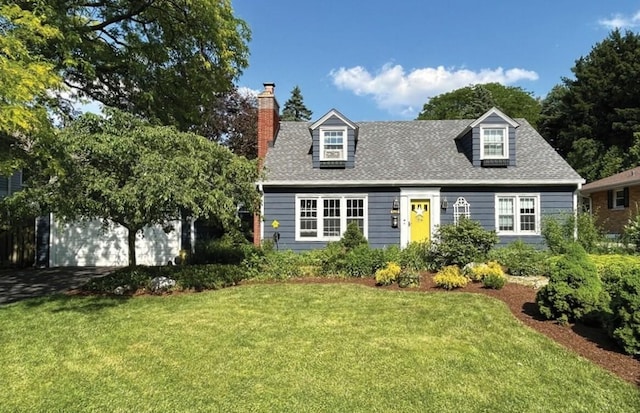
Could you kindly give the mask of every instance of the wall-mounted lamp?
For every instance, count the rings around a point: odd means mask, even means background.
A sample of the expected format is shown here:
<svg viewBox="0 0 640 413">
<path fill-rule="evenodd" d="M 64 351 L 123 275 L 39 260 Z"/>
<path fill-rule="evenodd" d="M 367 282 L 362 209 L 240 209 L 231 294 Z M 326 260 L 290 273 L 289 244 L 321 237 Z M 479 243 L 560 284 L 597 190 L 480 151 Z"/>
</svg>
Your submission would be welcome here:
<svg viewBox="0 0 640 413">
<path fill-rule="evenodd" d="M 399 203 L 398 198 L 394 199 L 392 204 L 392 208 L 390 212 L 391 216 L 391 227 L 394 228 L 398 228 L 399 207 Z"/>
<path fill-rule="evenodd" d="M 448 207 L 448 201 L 446 197 L 442 199 L 441 204 L 441 209 L 446 210 Z"/>
</svg>

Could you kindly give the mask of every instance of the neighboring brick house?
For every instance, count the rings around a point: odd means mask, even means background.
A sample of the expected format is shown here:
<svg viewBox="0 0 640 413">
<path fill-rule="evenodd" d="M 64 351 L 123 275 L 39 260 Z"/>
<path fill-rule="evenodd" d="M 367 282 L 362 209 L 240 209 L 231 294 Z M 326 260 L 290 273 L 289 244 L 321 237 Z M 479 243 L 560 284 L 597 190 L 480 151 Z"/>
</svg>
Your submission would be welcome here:
<svg viewBox="0 0 640 413">
<path fill-rule="evenodd" d="M 455 223 L 462 215 L 478 221 L 486 228 L 496 231 L 502 244 L 519 239 L 532 244 L 542 244 L 541 225 L 543 216 L 573 212 L 577 210 L 579 189 L 584 181 L 556 152 L 525 119 L 512 119 L 494 107 L 477 119 L 457 120 L 355 122 L 334 108 L 312 123 L 279 121 L 273 83 L 266 83 L 264 91 L 258 95 L 258 156 L 264 159 L 264 178 L 259 184 L 263 197 L 261 217 L 254 225 L 254 240 L 278 239 L 280 247 L 297 251 L 319 248 L 340 238 L 349 223 L 356 223 L 373 247 L 396 245 L 403 247 L 413 241 L 429 240 L 441 224 Z"/>
<path fill-rule="evenodd" d="M 621 234 L 630 217 L 638 213 L 638 205 L 640 202 L 640 166 L 593 182 L 583 186 L 581 190 L 581 194 L 583 198 L 583 204 L 597 216 L 597 223 L 607 234 Z"/>
</svg>

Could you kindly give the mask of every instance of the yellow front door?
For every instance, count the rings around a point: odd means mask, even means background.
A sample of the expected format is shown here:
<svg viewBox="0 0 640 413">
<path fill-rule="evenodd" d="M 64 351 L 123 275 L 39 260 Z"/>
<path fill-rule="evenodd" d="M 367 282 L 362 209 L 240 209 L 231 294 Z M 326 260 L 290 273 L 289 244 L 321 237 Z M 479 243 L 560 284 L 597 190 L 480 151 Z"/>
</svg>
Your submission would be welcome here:
<svg viewBox="0 0 640 413">
<path fill-rule="evenodd" d="M 419 200 L 415 199 L 410 201 L 410 241 L 415 242 L 428 241 L 430 238 L 430 200 Z"/>
</svg>

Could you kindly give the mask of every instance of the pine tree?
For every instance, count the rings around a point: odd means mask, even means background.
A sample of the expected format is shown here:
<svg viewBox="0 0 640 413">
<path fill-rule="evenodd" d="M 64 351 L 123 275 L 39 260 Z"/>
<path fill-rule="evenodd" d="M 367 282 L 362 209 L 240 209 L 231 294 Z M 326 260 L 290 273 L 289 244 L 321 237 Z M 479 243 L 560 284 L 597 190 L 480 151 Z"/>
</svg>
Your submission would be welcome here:
<svg viewBox="0 0 640 413">
<path fill-rule="evenodd" d="M 307 108 L 304 104 L 302 95 L 299 87 L 295 86 L 291 92 L 291 97 L 285 103 L 282 113 L 281 120 L 286 121 L 309 121 L 312 115 L 312 111 Z"/>
</svg>

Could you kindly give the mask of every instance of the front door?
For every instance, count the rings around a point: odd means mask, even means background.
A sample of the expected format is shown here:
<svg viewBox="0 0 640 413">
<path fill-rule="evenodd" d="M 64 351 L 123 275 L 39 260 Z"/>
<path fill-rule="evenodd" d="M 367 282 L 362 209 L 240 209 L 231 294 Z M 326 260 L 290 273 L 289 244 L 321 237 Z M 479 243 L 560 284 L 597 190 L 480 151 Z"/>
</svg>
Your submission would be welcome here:
<svg viewBox="0 0 640 413">
<path fill-rule="evenodd" d="M 430 238 L 430 201 L 422 199 L 412 199 L 410 202 L 410 242 L 417 242 L 428 241 Z"/>
</svg>

